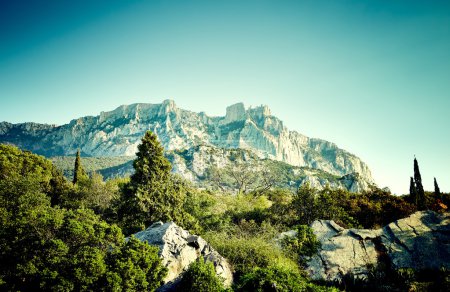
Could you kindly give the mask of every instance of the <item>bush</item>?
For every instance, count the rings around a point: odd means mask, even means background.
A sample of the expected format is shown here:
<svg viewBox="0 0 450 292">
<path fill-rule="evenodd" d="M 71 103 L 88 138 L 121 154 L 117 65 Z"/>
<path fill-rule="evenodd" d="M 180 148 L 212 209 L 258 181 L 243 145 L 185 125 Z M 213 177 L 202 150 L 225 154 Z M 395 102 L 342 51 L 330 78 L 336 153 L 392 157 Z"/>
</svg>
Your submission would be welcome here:
<svg viewBox="0 0 450 292">
<path fill-rule="evenodd" d="M 201 257 L 200 259 L 190 265 L 188 269 L 183 276 L 181 282 L 177 286 L 177 290 L 181 291 L 192 292 L 204 291 L 207 292 L 214 292 L 225 291 L 225 289 L 222 280 L 216 274 L 213 263 L 208 261 L 204 261 Z"/>
<path fill-rule="evenodd" d="M 318 286 L 308 282 L 301 274 L 295 271 L 278 267 L 270 267 L 266 268 L 256 268 L 242 276 L 235 290 L 241 292 L 259 291 L 264 292 L 286 292 L 290 291 L 294 292 L 303 291 L 338 291 L 337 289 Z"/>
<path fill-rule="evenodd" d="M 278 266 L 293 270 L 298 270 L 298 266 L 295 261 L 287 257 L 279 247 L 274 242 L 275 235 L 279 233 L 270 225 L 266 223 L 259 225 L 253 222 L 244 221 L 240 223 L 239 227 L 229 232 L 222 231 L 218 232 L 209 232 L 204 235 L 205 239 L 223 256 L 231 263 L 238 277 L 243 274 L 256 267 L 265 268 L 271 266 Z"/>
<path fill-rule="evenodd" d="M 158 248 L 154 246 L 150 246 L 146 242 L 142 242 L 132 236 L 126 243 L 117 248 L 108 255 L 107 262 L 110 270 L 106 273 L 106 284 L 104 288 L 109 291 L 153 291 L 163 284 L 162 279 L 166 276 L 167 269 L 161 265 L 161 260 L 158 255 Z"/>
<path fill-rule="evenodd" d="M 310 257 L 315 254 L 320 247 L 320 243 L 317 239 L 311 228 L 305 225 L 299 225 L 296 229 L 297 233 L 295 237 L 286 236 L 282 238 L 282 246 L 287 250 L 289 254 L 293 254 L 301 263 L 305 257 Z"/>
</svg>

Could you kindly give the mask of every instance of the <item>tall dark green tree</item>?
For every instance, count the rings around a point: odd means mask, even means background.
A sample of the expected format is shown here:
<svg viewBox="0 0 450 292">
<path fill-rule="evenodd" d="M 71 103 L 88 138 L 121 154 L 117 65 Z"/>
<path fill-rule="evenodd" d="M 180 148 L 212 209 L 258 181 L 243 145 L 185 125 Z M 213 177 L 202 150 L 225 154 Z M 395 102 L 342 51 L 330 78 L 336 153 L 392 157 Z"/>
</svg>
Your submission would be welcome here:
<svg viewBox="0 0 450 292">
<path fill-rule="evenodd" d="M 417 195 L 416 203 L 417 205 L 418 210 L 423 210 L 426 208 L 425 203 L 425 196 L 424 189 L 422 184 L 422 180 L 419 168 L 417 159 L 415 157 L 414 159 L 414 179 Z"/>
<path fill-rule="evenodd" d="M 417 205 L 417 191 L 413 177 L 410 177 L 410 188 L 409 192 L 411 199 L 412 202 L 416 205 Z"/>
<path fill-rule="evenodd" d="M 185 198 L 185 192 L 181 183 L 174 178 L 171 173 L 171 164 L 164 155 L 164 149 L 160 144 L 156 135 L 149 131 L 147 131 L 141 143 L 138 147 L 137 157 L 133 163 L 135 173 L 131 176 L 130 181 L 123 189 L 118 215 L 124 229 L 126 233 L 131 233 L 142 229 L 152 222 L 160 220 L 165 221 L 174 221 L 180 224 L 183 219 L 183 206 Z"/>
<path fill-rule="evenodd" d="M 74 171 L 73 184 L 77 184 L 78 183 L 80 179 L 85 178 L 87 177 L 86 173 L 83 168 L 81 164 L 80 151 L 78 148 L 76 155 L 76 157 L 74 167 Z"/>
<path fill-rule="evenodd" d="M 436 197 L 440 198 L 441 196 L 440 188 L 439 188 L 436 178 L 434 178 L 434 187 L 435 191 L 434 192 Z"/>
</svg>

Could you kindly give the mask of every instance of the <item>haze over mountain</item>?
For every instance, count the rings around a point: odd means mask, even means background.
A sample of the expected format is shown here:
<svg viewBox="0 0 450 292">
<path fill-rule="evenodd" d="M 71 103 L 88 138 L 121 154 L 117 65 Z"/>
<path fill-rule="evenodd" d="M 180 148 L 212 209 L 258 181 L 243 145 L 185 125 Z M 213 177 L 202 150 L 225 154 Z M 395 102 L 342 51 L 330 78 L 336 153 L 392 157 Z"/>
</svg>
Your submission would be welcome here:
<svg viewBox="0 0 450 292">
<path fill-rule="evenodd" d="M 369 167 L 353 154 L 339 148 L 334 144 L 324 140 L 307 137 L 295 131 L 289 131 L 280 119 L 272 115 L 270 110 L 266 105 L 245 109 L 243 102 L 228 106 L 224 117 L 212 117 L 203 112 L 197 113 L 178 108 L 173 100 L 166 100 L 160 104 L 140 104 L 123 105 L 112 111 L 102 112 L 97 116 L 91 116 L 74 119 L 68 124 L 60 126 L 31 123 L 13 124 L 5 122 L 0 123 L 0 142 L 7 142 L 49 157 L 73 155 L 79 148 L 84 156 L 105 157 L 134 155 L 145 131 L 150 130 L 157 134 L 165 149 L 170 151 L 191 149 L 203 158 L 195 160 L 200 162 L 208 153 L 209 161 L 200 163 L 221 167 L 218 156 L 228 157 L 230 153 L 217 151 L 212 155 L 201 146 L 223 149 L 242 149 L 249 150 L 261 159 L 269 159 L 283 162 L 296 167 L 306 167 L 323 171 L 332 175 L 341 176 L 357 173 L 359 178 L 364 181 L 363 188 L 374 183 Z M 186 174 L 187 165 L 185 160 L 180 160 L 178 154 L 174 168 L 192 179 L 192 172 L 199 176 L 198 166 L 193 168 L 190 161 L 190 173 Z"/>
</svg>

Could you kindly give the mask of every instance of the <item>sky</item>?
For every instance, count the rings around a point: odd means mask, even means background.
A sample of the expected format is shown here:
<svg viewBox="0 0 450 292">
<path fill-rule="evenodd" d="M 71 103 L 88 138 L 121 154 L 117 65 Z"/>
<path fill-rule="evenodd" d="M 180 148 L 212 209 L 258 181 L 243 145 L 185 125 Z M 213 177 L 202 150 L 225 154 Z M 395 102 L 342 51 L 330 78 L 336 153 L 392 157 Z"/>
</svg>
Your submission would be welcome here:
<svg viewBox="0 0 450 292">
<path fill-rule="evenodd" d="M 288 128 L 309 136 L 328 140 L 359 157 L 368 164 L 379 187 L 387 186 L 397 194 L 407 193 L 415 155 L 418 159 L 425 189 L 433 191 L 433 176 L 442 190 L 450 193 L 450 1 L 385 0 L 363 1 L 312 0 L 244 1 L 224 0 L 206 1 L 94 1 L 68 1 L 58 0 L 24 1 L 0 1 L 0 121 L 64 124 L 75 118 L 112 110 L 120 105 L 140 102 L 159 103 L 168 98 L 173 99 L 180 108 L 216 116 L 225 114 L 225 107 L 240 101 L 247 106 L 269 105 L 274 115 L 280 118 Z"/>
</svg>

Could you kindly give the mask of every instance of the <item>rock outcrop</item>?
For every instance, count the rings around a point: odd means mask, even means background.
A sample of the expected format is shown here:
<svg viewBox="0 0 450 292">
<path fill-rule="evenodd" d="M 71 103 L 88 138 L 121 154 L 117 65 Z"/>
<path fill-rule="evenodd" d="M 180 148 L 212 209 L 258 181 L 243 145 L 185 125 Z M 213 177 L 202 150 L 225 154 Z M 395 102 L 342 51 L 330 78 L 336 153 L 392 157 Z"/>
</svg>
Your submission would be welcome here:
<svg viewBox="0 0 450 292">
<path fill-rule="evenodd" d="M 317 220 L 311 226 L 322 245 L 318 253 L 309 259 L 306 270 L 312 279 L 336 282 L 342 281 L 343 277 L 350 274 L 359 279 L 366 279 L 371 267 L 376 267 L 380 261 L 387 260 L 393 269 L 410 268 L 417 270 L 433 269 L 437 270 L 442 267 L 450 269 L 450 213 L 441 215 L 431 211 L 422 211 L 415 213 L 408 217 L 391 223 L 383 228 L 375 230 L 357 229 L 344 229 L 331 220 Z"/>
<path fill-rule="evenodd" d="M 230 149 L 238 148 L 251 150 L 261 158 L 267 158 L 284 162 L 293 166 L 306 167 L 323 170 L 333 175 L 342 176 L 352 173 L 358 173 L 363 180 L 370 184 L 374 182 L 369 169 L 358 157 L 339 148 L 333 143 L 318 139 L 309 138 L 295 131 L 289 131 L 279 119 L 271 114 L 270 109 L 265 106 L 246 109 L 242 103 L 229 106 L 224 117 L 210 117 L 203 113 L 196 113 L 178 108 L 173 101 L 167 100 L 160 104 L 135 104 L 121 106 L 111 112 L 103 112 L 98 116 L 89 116 L 73 120 L 68 124 L 60 126 L 41 125 L 32 123 L 18 124 L 0 123 L 0 142 L 12 143 L 23 149 L 26 149 L 45 156 L 61 156 L 74 154 L 78 148 L 85 156 L 134 156 L 145 131 L 150 130 L 157 134 L 166 150 L 188 149 L 201 145 Z"/>
<path fill-rule="evenodd" d="M 172 222 L 165 223 L 157 222 L 145 230 L 134 234 L 136 238 L 142 241 L 147 241 L 150 245 L 155 245 L 159 247 L 159 254 L 162 260 L 163 265 L 168 268 L 168 274 L 164 280 L 165 284 L 158 291 L 169 291 L 175 286 L 189 266 L 193 262 L 200 258 L 203 260 L 213 262 L 217 275 L 223 279 L 225 286 L 230 286 L 233 280 L 231 269 L 227 261 L 202 238 L 200 236 L 192 235 L 187 231 L 178 226 Z"/>
</svg>

